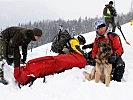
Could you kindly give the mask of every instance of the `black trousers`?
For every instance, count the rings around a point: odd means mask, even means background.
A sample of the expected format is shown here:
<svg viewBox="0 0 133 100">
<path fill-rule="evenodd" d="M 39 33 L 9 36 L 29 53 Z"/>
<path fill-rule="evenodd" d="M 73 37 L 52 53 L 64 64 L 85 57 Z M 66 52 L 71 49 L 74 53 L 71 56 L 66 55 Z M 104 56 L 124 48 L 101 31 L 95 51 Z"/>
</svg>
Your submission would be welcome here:
<svg viewBox="0 0 133 100">
<path fill-rule="evenodd" d="M 115 61 L 116 62 L 112 64 L 112 68 L 113 66 L 112 70 L 113 80 L 120 82 L 121 82 L 121 80 L 123 76 L 125 69 L 125 63 L 121 57 L 120 57 Z"/>
<path fill-rule="evenodd" d="M 115 32 L 116 26 L 114 18 L 105 18 L 105 22 L 108 29 L 109 25 L 110 23 L 112 26 L 112 32 Z"/>
</svg>

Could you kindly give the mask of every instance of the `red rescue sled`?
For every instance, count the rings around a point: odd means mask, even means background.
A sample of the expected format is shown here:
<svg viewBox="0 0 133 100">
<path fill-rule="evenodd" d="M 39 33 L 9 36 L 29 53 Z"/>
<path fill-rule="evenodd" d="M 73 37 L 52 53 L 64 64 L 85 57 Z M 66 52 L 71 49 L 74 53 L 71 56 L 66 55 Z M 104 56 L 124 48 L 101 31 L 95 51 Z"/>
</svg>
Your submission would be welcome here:
<svg viewBox="0 0 133 100">
<path fill-rule="evenodd" d="M 83 55 L 77 54 L 59 54 L 61 55 L 53 56 L 46 56 L 30 60 L 27 62 L 26 66 L 24 66 L 16 67 L 14 70 L 14 76 L 17 82 L 21 84 L 27 84 L 29 81 L 31 77 L 32 76 L 36 78 L 46 77 L 44 76 L 60 72 L 63 70 L 65 70 L 73 68 L 73 67 L 84 68 L 86 64 L 86 60 Z"/>
</svg>

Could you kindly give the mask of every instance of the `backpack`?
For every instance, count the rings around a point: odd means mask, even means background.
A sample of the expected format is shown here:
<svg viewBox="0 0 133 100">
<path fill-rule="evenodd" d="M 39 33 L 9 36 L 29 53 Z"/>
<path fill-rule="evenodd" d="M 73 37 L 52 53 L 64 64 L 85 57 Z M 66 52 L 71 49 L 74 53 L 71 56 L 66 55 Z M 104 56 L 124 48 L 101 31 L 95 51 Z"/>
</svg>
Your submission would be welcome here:
<svg viewBox="0 0 133 100">
<path fill-rule="evenodd" d="M 71 36 L 68 32 L 67 30 L 63 30 L 65 31 L 60 31 L 58 35 L 57 33 L 57 37 L 56 35 L 53 41 L 51 46 L 51 50 L 56 53 L 63 53 L 62 50 L 63 48 L 71 38 Z"/>
</svg>

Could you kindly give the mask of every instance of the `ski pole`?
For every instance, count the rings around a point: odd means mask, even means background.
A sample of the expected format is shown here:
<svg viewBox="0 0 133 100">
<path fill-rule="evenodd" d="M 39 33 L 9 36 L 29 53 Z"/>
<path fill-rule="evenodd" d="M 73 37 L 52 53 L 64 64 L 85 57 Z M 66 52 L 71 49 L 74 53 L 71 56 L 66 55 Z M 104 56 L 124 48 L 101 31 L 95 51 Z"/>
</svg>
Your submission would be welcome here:
<svg viewBox="0 0 133 100">
<path fill-rule="evenodd" d="M 130 44 L 126 39 L 123 33 L 120 25 L 118 21 L 116 25 L 117 27 L 120 31 L 126 43 L 126 44 L 130 45 Z"/>
</svg>

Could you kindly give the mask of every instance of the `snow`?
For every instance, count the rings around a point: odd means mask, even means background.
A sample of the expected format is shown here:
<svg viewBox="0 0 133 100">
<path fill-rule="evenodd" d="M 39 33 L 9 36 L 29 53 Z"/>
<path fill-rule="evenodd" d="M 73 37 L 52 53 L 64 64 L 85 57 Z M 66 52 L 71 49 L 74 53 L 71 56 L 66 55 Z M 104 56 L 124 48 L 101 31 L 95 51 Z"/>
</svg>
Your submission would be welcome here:
<svg viewBox="0 0 133 100">
<path fill-rule="evenodd" d="M 133 100 L 133 96 L 132 92 L 133 88 L 133 61 L 132 63 L 133 48 L 132 43 L 133 45 L 133 26 L 130 25 L 130 23 L 128 23 L 124 25 L 123 24 L 122 29 L 124 34 L 128 42 L 130 42 L 131 46 L 127 45 L 124 40 L 119 30 L 116 30 L 116 33 L 120 35 L 124 49 L 124 53 L 122 57 L 124 60 L 126 64 L 125 72 L 123 77 L 122 82 L 111 81 L 110 83 L 110 87 L 106 87 L 105 84 L 101 83 L 102 82 L 97 83 L 96 84 L 94 80 L 90 81 L 85 80 L 84 76 L 82 75 L 83 71 L 87 71 L 89 72 L 92 68 L 92 66 L 86 66 L 86 68 L 80 69 L 75 67 L 71 69 L 61 73 L 52 75 L 46 76 L 46 83 L 43 83 L 43 78 L 38 78 L 31 87 L 28 87 L 28 85 L 24 86 L 20 89 L 18 87 L 13 76 L 13 66 L 8 66 L 6 63 L 4 68 L 5 74 L 5 78 L 9 81 L 9 85 L 6 85 L 0 84 L 0 100 L 100 100 L 98 99 L 107 100 Z M 28 60 L 39 57 L 53 55 L 58 55 L 50 51 L 50 47 L 51 43 L 47 44 L 36 48 L 31 52 L 29 49 L 28 54 Z M 87 44 L 92 43 L 94 40 L 95 36 L 95 32 L 91 32 L 89 33 L 83 34 L 87 40 Z"/>
</svg>

